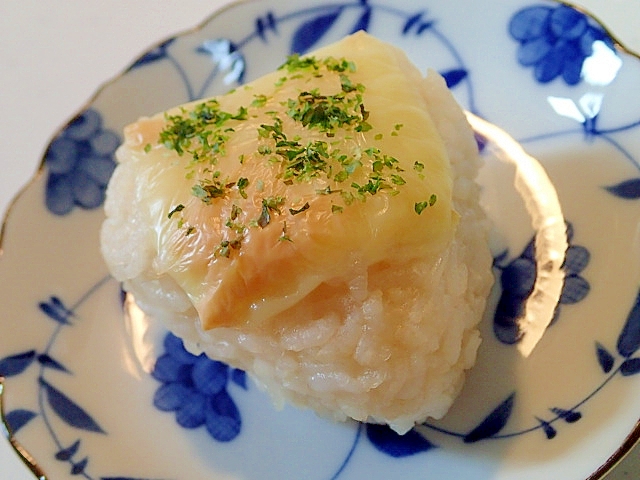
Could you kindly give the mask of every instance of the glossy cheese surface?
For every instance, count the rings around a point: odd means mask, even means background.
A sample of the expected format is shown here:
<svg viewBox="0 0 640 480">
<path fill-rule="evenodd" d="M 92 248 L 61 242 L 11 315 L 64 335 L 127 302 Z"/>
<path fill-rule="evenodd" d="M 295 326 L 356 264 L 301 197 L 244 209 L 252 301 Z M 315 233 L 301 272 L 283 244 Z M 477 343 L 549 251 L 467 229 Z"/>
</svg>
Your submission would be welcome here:
<svg viewBox="0 0 640 480">
<path fill-rule="evenodd" d="M 293 58 L 279 70 L 217 98 L 195 102 L 134 123 L 125 129 L 125 142 L 118 152 L 119 167 L 116 174 L 134 187 L 127 208 L 135 213 L 127 220 L 148 233 L 143 239 L 146 254 L 151 256 L 155 276 L 170 276 L 194 304 L 204 329 L 264 322 L 295 305 L 323 285 L 345 284 L 362 269 L 376 268 L 425 256 L 437 258 L 454 235 L 458 217 L 452 206 L 452 173 L 447 153 L 424 100 L 421 75 L 396 49 L 361 32 L 303 58 Z M 114 274 L 122 279 L 138 275 L 125 265 L 111 265 Z"/>
</svg>

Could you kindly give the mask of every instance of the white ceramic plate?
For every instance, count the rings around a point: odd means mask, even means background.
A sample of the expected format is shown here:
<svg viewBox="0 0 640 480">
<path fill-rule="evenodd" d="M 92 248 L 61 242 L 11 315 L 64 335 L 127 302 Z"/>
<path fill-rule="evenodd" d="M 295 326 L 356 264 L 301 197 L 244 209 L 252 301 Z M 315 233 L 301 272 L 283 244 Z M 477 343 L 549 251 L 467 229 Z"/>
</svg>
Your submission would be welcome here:
<svg viewBox="0 0 640 480">
<path fill-rule="evenodd" d="M 638 397 L 640 393 L 640 237 L 640 96 L 636 88 L 640 65 L 637 58 L 620 50 L 596 22 L 564 6 L 552 2 L 392 1 L 278 1 L 244 2 L 217 14 L 197 30 L 164 42 L 136 61 L 126 73 L 105 87 L 53 141 L 38 175 L 15 202 L 3 227 L 0 269 L 0 373 L 6 377 L 2 393 L 4 419 L 32 468 L 53 478 L 120 479 L 290 478 L 327 479 L 373 478 L 482 479 L 598 478 L 640 437 Z M 403 48 L 420 68 L 432 67 L 444 74 L 462 106 L 505 128 L 544 164 L 557 190 L 571 232 L 564 290 L 556 320 L 529 359 L 521 359 L 514 344 L 510 309 L 517 309 L 531 284 L 530 220 L 512 192 L 510 168 L 488 159 L 481 176 L 487 209 L 496 226 L 495 244 L 497 288 L 483 324 L 484 343 L 463 394 L 443 421 L 426 423 L 401 438 L 380 427 L 332 423 L 291 407 L 278 412 L 242 373 L 186 354 L 175 339 L 122 303 L 119 285 L 108 276 L 97 247 L 104 187 L 113 167 L 113 153 L 125 123 L 200 96 L 220 93 L 277 67 L 291 50 L 306 51 L 339 38 L 360 27 Z M 206 382 L 219 386 L 204 393 L 195 386 Z"/>
</svg>

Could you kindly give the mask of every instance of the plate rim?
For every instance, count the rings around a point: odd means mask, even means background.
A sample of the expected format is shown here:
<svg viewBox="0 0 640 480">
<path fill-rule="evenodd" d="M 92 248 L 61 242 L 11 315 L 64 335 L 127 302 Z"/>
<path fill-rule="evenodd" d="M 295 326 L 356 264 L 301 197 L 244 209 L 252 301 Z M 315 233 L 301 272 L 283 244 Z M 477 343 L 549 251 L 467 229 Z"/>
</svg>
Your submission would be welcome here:
<svg viewBox="0 0 640 480">
<path fill-rule="evenodd" d="M 241 8 L 245 5 L 261 3 L 261 0 L 234 0 L 214 10 L 193 26 L 179 30 L 150 44 L 135 56 L 119 71 L 98 85 L 90 96 L 49 135 L 43 148 L 38 165 L 30 177 L 11 198 L 4 213 L 0 227 L 0 263 L 5 253 L 4 240 L 18 202 L 37 182 L 44 173 L 46 167 L 45 150 L 51 143 L 64 129 L 69 123 L 73 119 L 93 105 L 98 97 L 109 87 L 120 80 L 131 68 L 139 57 L 172 39 L 192 35 L 202 30 L 218 17 L 230 10 Z M 15 437 L 6 419 L 4 407 L 4 398 L 7 386 L 5 377 L 0 376 L 0 430 L 16 454 L 36 478 L 46 479 L 47 477 L 35 458 Z M 601 480 L 617 466 L 635 447 L 640 446 L 640 420 L 639 418 L 618 449 L 596 470 L 585 480 Z M 588 9 L 565 0 L 545 0 L 554 3 L 568 6 L 586 15 L 597 23 L 609 37 L 617 51 L 640 61 L 640 52 L 636 52 L 624 44 L 608 26 Z"/>
</svg>

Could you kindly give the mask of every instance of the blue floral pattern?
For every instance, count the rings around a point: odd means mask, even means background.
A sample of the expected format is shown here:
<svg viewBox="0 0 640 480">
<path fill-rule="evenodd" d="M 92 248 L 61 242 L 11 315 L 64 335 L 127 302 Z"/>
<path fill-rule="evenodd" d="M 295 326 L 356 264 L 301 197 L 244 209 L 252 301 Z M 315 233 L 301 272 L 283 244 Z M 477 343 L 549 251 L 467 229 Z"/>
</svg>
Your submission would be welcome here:
<svg viewBox="0 0 640 480">
<path fill-rule="evenodd" d="M 466 90 L 468 109 L 477 113 L 471 71 L 434 16 L 425 10 L 404 11 L 394 6 L 367 0 L 356 0 L 298 9 L 281 16 L 270 10 L 254 18 L 254 30 L 242 39 L 214 38 L 201 42 L 194 52 L 210 67 L 209 74 L 195 82 L 172 49 L 179 37 L 168 39 L 133 62 L 130 72 L 166 61 L 183 80 L 186 101 L 199 98 L 216 82 L 229 87 L 243 84 L 248 67 L 244 48 L 256 41 L 269 44 L 273 36 L 282 35 L 284 23 L 295 22 L 288 46 L 290 52 L 305 53 L 334 35 L 369 29 L 381 17 L 400 19 L 398 35 L 402 38 L 431 39 L 443 46 L 455 62 L 441 71 L 450 89 Z M 639 292 L 614 346 L 604 340 L 595 342 L 594 356 L 605 378 L 587 395 L 568 405 L 552 405 L 545 411 L 532 414 L 529 428 L 511 427 L 510 420 L 522 392 L 512 391 L 463 431 L 448 430 L 428 421 L 402 436 L 381 425 L 357 424 L 351 448 L 331 478 L 336 480 L 346 472 L 364 438 L 380 453 L 394 460 L 425 453 L 442 446 L 430 438 L 441 433 L 467 444 L 496 439 L 505 439 L 537 432 L 550 440 L 558 435 L 560 425 L 576 423 L 588 415 L 583 406 L 614 378 L 640 374 L 640 296 Z M 93 465 L 86 451 L 85 435 L 108 435 L 101 422 L 60 387 L 58 375 L 74 375 L 64 360 L 52 356 L 52 347 L 59 337 L 79 322 L 76 309 L 109 279 L 105 278 L 71 306 L 54 294 L 38 304 L 38 310 L 56 326 L 45 347 L 15 352 L 0 359 L 0 376 L 10 378 L 34 371 L 39 398 L 38 409 L 15 408 L 5 414 L 5 423 L 13 435 L 40 418 L 56 448 L 53 458 L 68 465 L 70 473 L 89 480 L 127 477 L 98 477 L 89 472 Z M 190 354 L 177 337 L 167 334 L 151 375 L 159 384 L 151 401 L 157 410 L 173 413 L 178 426 L 190 430 L 203 428 L 214 441 L 231 443 L 252 426 L 244 424 L 235 399 L 238 393 L 250 394 L 245 373 L 203 356 Z M 560 78 L 568 87 L 580 84 L 584 61 L 592 55 L 595 42 L 602 41 L 613 50 L 613 43 L 604 30 L 590 18 L 567 5 L 548 2 L 525 7 L 514 13 L 508 25 L 508 35 L 518 43 L 517 63 L 533 72 L 534 81 L 544 85 Z M 45 156 L 47 210 L 56 215 L 67 215 L 76 207 L 89 210 L 103 205 L 105 188 L 115 166 L 114 153 L 121 139 L 104 125 L 101 112 L 91 107 L 72 120 L 50 144 Z M 531 290 L 536 273 L 533 241 L 516 257 L 510 259 L 506 251 L 493 262 L 500 273 L 501 296 L 494 319 L 494 332 L 498 340 L 509 345 L 519 340 L 515 317 Z M 584 300 L 592 287 L 583 274 L 591 259 L 589 249 L 573 243 L 573 228 L 568 228 L 569 247 L 565 264 L 566 279 L 554 321 L 559 320 L 560 308 Z M 600 139 L 612 146 L 640 171 L 639 161 L 614 138 L 616 134 L 640 127 L 640 122 L 603 129 L 598 124 L 598 110 L 580 119 L 579 130 L 587 140 Z M 640 200 L 640 178 L 633 177 L 603 188 L 613 196 L 625 200 Z M 576 132 L 576 128 L 520 140 L 527 143 Z M 67 428 L 63 436 L 58 428 L 61 424 Z"/>
<path fill-rule="evenodd" d="M 67 215 L 77 206 L 86 209 L 93 209 L 101 206 L 104 201 L 106 186 L 115 167 L 115 152 L 121 140 L 115 132 L 103 128 L 101 113 L 90 108 L 74 118 L 50 144 L 45 155 L 45 163 L 48 168 L 48 179 L 46 187 L 46 204 L 49 211 L 57 215 Z"/>
<path fill-rule="evenodd" d="M 519 256 L 506 262 L 508 252 L 504 252 L 494 260 L 494 265 L 500 272 L 501 295 L 494 316 L 494 334 L 499 341 L 506 344 L 515 344 L 521 340 L 522 334 L 518 323 L 524 311 L 524 307 L 533 290 L 537 274 L 535 246 L 535 239 L 532 238 Z M 553 325 L 559 318 L 561 305 L 568 305 L 578 303 L 586 297 L 590 289 L 590 283 L 579 274 L 589 265 L 590 253 L 585 247 L 572 244 L 574 234 L 572 225 L 568 223 L 567 232 L 567 239 L 569 243 L 563 267 L 565 275 L 562 292 L 552 320 L 549 326 Z"/>
<path fill-rule="evenodd" d="M 596 45 L 604 46 L 609 61 L 617 55 L 613 40 L 600 25 L 588 16 L 572 7 L 562 4 L 551 6 L 547 4 L 538 4 L 521 9 L 512 16 L 508 28 L 510 36 L 520 44 L 517 53 L 517 62 L 525 68 L 533 68 L 535 81 L 546 85 L 560 76 L 568 86 L 577 86 L 584 78 L 585 74 L 584 67 L 587 60 L 596 54 Z M 581 123 L 583 132 L 588 139 L 599 138 L 608 143 L 621 153 L 636 169 L 640 172 L 640 161 L 613 138 L 614 134 L 640 127 L 640 121 L 610 128 L 600 128 L 598 122 L 601 105 L 597 102 L 581 112 L 574 102 L 571 117 Z M 621 180 L 616 184 L 604 187 L 607 192 L 619 198 L 627 200 L 640 200 L 640 176 Z M 619 60 L 611 63 L 596 65 L 592 70 L 597 71 L 599 77 L 595 83 L 609 84 L 614 79 L 621 64 Z M 524 143 L 555 137 L 572 132 L 567 131 L 540 135 L 533 138 L 520 140 Z"/>
<path fill-rule="evenodd" d="M 509 32 L 513 39 L 521 43 L 518 49 L 517 60 L 521 65 L 533 68 L 535 79 L 542 83 L 549 83 L 560 76 L 568 85 L 575 85 L 580 82 L 583 63 L 593 52 L 593 43 L 598 40 L 603 41 L 612 46 L 611 40 L 601 27 L 591 20 L 586 15 L 567 5 L 560 5 L 553 7 L 546 5 L 537 5 L 522 9 L 513 16 L 509 25 Z"/>
<path fill-rule="evenodd" d="M 18 408 L 2 414 L 8 432 L 13 436 L 36 418 L 41 418 L 46 428 L 46 432 L 56 448 L 54 458 L 58 461 L 68 464 L 70 474 L 89 480 L 98 480 L 90 472 L 90 457 L 82 452 L 82 434 L 108 434 L 94 417 L 83 407 L 60 388 L 54 385 L 53 377 L 59 375 L 74 375 L 61 361 L 52 356 L 51 351 L 58 338 L 66 329 L 71 328 L 80 320 L 75 311 L 111 279 L 107 276 L 99 281 L 90 289 L 73 305 L 69 307 L 60 297 L 54 295 L 38 303 L 38 309 L 48 321 L 53 322 L 54 329 L 44 349 L 32 349 L 10 355 L 0 359 L 0 398 L 3 391 L 2 379 L 25 374 L 33 365 L 37 370 L 36 380 L 39 393 L 38 411 Z M 63 432 L 59 422 L 54 421 L 54 417 L 69 429 Z M 119 476 L 120 480 L 136 480 L 132 477 Z M 101 480 L 108 480 L 108 477 L 100 477 Z"/>
<path fill-rule="evenodd" d="M 239 410 L 228 392 L 227 387 L 229 381 L 243 389 L 247 389 L 246 375 L 244 371 L 231 368 L 222 362 L 211 360 L 203 354 L 196 356 L 188 352 L 179 338 L 170 333 L 164 339 L 165 353 L 158 358 L 151 375 L 163 384 L 157 390 L 153 400 L 154 406 L 160 410 L 174 412 L 177 423 L 184 428 L 192 429 L 204 426 L 211 437 L 218 441 L 225 442 L 233 440 L 240 432 L 242 423 Z"/>
</svg>

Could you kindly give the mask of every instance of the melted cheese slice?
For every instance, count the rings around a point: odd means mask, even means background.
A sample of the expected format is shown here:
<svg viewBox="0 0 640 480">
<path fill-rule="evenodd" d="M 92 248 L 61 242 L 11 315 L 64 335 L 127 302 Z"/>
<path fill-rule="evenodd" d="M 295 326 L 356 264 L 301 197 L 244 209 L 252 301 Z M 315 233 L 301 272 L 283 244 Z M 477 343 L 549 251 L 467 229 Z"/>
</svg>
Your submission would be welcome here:
<svg viewBox="0 0 640 480">
<path fill-rule="evenodd" d="M 125 142 L 118 153 L 120 168 L 129 168 L 136 188 L 132 208 L 139 226 L 153 233 L 153 275 L 170 277 L 185 291 L 198 312 L 203 329 L 262 322 L 295 305 L 323 284 L 347 283 L 360 270 L 420 257 L 441 255 L 454 233 L 458 218 L 452 206 L 452 176 L 444 144 L 433 123 L 423 95 L 421 75 L 402 52 L 361 32 L 309 55 L 320 64 L 329 57 L 356 67 L 341 73 L 324 69 L 279 70 L 215 99 L 221 111 L 236 113 L 246 109 L 246 119 L 225 121 L 226 140 L 214 160 L 195 159 L 187 151 L 181 154 L 158 139 L 176 117 L 186 118 L 203 102 L 195 102 L 140 121 L 125 128 Z M 292 118 L 291 108 L 304 92 L 326 97 L 343 94 L 345 85 L 361 85 L 362 110 L 354 110 L 371 129 L 339 126 L 328 131 Z M 283 160 L 293 147 L 286 147 L 277 153 L 276 141 L 260 126 L 273 125 L 277 118 L 285 138 L 303 146 L 324 145 L 325 163 L 316 175 L 303 178 L 286 177 L 295 170 Z M 197 186 L 210 185 L 215 178 L 224 186 L 221 196 L 204 200 Z M 358 195 L 356 185 L 366 185 L 371 179 L 382 178 L 383 188 L 373 194 Z M 434 198 L 436 202 L 418 214 L 415 207 Z M 348 179 L 335 177 L 348 164 Z M 392 159 L 393 167 L 381 167 L 385 159 Z"/>
</svg>

